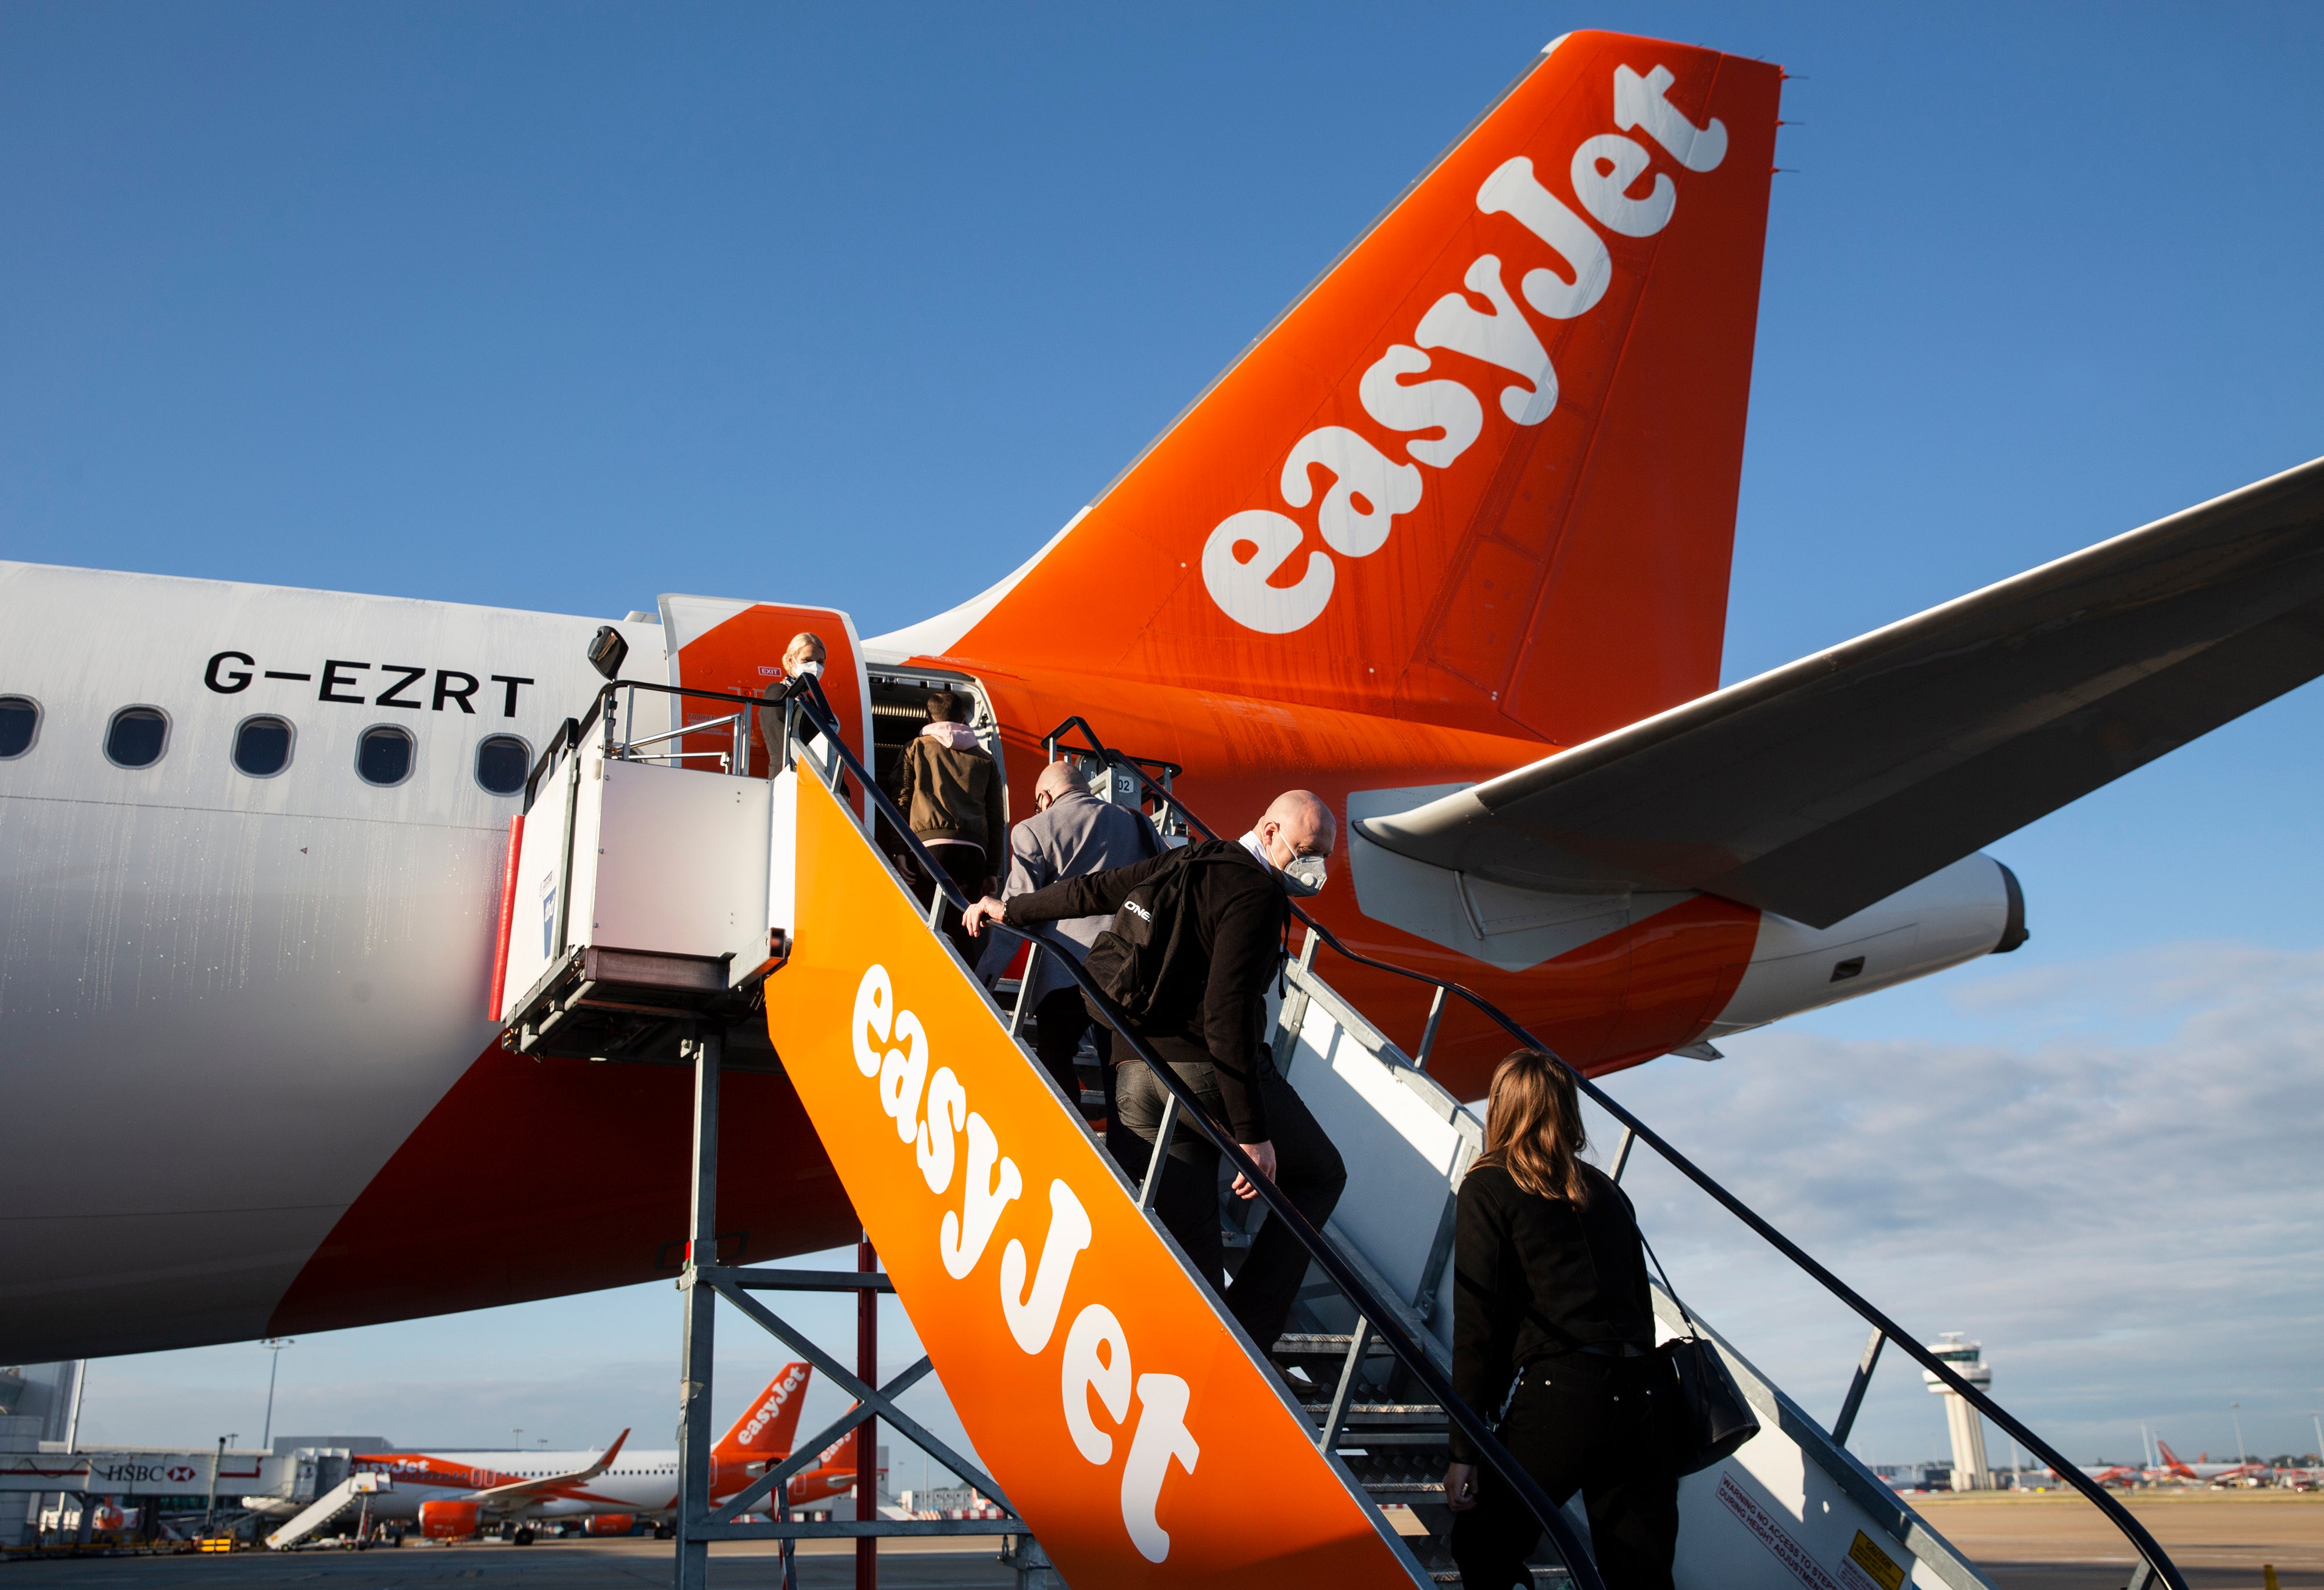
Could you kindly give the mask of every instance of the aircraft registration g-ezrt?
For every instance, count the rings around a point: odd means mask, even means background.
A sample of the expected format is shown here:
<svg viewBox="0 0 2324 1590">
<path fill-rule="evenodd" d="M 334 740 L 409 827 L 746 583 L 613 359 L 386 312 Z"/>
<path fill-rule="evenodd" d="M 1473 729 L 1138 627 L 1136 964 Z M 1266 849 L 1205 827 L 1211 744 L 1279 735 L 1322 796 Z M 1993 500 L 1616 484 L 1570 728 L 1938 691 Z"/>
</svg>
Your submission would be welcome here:
<svg viewBox="0 0 2324 1590">
<path fill-rule="evenodd" d="M 1358 950 L 1467 982 L 1593 1073 L 1628 1066 L 2018 944 L 2026 932 L 2016 881 L 1979 847 L 2324 671 L 2324 466 L 2298 468 L 1740 684 L 1718 685 L 1782 71 L 1699 48 L 1591 32 L 1561 38 L 1101 495 L 999 584 L 924 623 L 864 639 L 843 611 L 744 598 L 673 595 L 621 622 L 627 678 L 758 692 L 800 629 L 829 642 L 826 686 L 861 755 L 890 766 L 932 682 L 967 691 L 1021 817 L 1051 729 L 1077 714 L 1122 752 L 1176 763 L 1186 804 L 1231 833 L 1286 786 L 1318 790 L 1344 820 L 1320 918 Z M 0 566 L 10 624 L 0 674 L 0 1085 L 16 1112 L 0 1168 L 0 1359 L 123 1353 L 387 1320 L 617 1285 L 675 1273 L 684 1232 L 689 1079 L 676 1068 L 536 1062 L 503 1051 L 486 1011 L 506 837 L 528 765 L 602 685 L 584 656 L 599 619 L 19 564 Z M 849 1241 L 857 1221 L 772 1055 L 724 1089 L 723 1258 L 760 1261 Z M 1464 1097 L 1480 1094 L 1504 1037 L 1449 1022 L 1431 1067 Z M 1370 1016 L 1420 1030 L 1426 991 L 1338 969 L 1332 976 Z"/>
</svg>

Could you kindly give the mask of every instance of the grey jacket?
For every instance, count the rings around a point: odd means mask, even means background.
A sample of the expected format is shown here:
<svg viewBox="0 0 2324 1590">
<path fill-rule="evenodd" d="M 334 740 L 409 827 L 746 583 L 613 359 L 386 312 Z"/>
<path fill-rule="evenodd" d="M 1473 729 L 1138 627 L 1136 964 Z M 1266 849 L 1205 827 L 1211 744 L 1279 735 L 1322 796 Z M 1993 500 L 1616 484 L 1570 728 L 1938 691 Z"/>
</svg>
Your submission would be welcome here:
<svg viewBox="0 0 2324 1590">
<path fill-rule="evenodd" d="M 1011 864 L 1003 894 L 1006 900 L 1063 880 L 1121 867 L 1159 855 L 1165 847 L 1150 822 L 1130 808 L 1111 804 L 1078 790 L 1056 800 L 1046 810 L 1015 824 L 1010 834 Z M 1086 950 L 1113 920 L 1109 914 L 1061 920 L 1053 924 L 1061 936 Z M 1045 951 L 1028 997 L 1036 1001 L 1072 980 Z"/>
</svg>

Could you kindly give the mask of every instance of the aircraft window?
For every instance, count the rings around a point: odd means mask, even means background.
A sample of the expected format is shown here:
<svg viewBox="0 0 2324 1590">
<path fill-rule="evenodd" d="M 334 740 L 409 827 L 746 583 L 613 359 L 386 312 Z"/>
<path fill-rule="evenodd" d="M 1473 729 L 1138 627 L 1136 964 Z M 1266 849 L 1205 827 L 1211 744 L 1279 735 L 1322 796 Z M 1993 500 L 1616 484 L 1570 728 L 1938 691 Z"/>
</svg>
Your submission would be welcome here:
<svg viewBox="0 0 2324 1590">
<path fill-rule="evenodd" d="M 485 738 L 478 746 L 475 763 L 475 781 L 489 793 L 503 796 L 522 790 L 530 769 L 530 752 L 525 741 L 513 736 L 497 735 Z"/>
<path fill-rule="evenodd" d="M 147 767 L 158 761 L 165 750 L 168 733 L 168 720 L 161 711 L 149 707 L 130 707 L 115 713 L 108 731 L 105 747 L 106 756 L 118 766 L 134 768 Z"/>
<path fill-rule="evenodd" d="M 360 777 L 374 786 L 388 786 L 401 784 L 411 773 L 415 744 L 410 735 L 401 729 L 382 725 L 364 730 L 360 740 L 356 766 Z"/>
<path fill-rule="evenodd" d="M 39 705 L 26 696 L 0 696 L 0 759 L 14 758 L 30 750 L 35 738 L 40 720 Z"/>
<path fill-rule="evenodd" d="M 240 772 L 254 777 L 267 777 L 284 770 L 290 759 L 293 737 L 292 726 L 283 719 L 268 715 L 245 719 L 236 729 L 233 755 L 234 764 Z"/>
</svg>

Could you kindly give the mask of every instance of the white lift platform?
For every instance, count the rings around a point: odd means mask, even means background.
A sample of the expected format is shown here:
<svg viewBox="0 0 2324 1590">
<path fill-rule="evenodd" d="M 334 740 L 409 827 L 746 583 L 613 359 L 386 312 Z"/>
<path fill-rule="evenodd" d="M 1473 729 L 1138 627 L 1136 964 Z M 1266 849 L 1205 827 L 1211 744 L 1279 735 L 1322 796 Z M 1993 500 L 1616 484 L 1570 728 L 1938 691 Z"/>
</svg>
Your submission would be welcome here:
<svg viewBox="0 0 2324 1590">
<path fill-rule="evenodd" d="M 614 724 L 650 687 L 621 683 L 543 758 L 509 873 L 501 1014 L 509 1046 L 573 1063 L 613 1056 L 690 1062 L 697 1071 L 696 1189 L 689 1262 L 679 1585 L 705 1584 L 709 1540 L 876 1531 L 860 1525 L 745 1521 L 787 1473 L 708 1507 L 708 1355 L 714 1295 L 810 1356 L 859 1405 L 805 1451 L 871 1418 L 886 1418 L 1028 1527 L 1072 1585 L 1409 1585 L 1455 1583 L 1441 1483 L 1449 1429 L 1461 1426 L 1545 1526 L 1536 1577 L 1600 1590 L 1578 1506 L 1554 1507 L 1450 1389 L 1452 1199 L 1482 1143 L 1481 1122 L 1426 1073 L 1427 1053 L 1448 1001 L 1463 1001 L 1523 1043 L 1534 1040 L 1482 999 L 1436 979 L 1435 1004 L 1416 1052 L 1402 1051 L 1319 975 L 1319 950 L 1348 954 L 1312 921 L 1278 1012 L 1275 1059 L 1351 1167 L 1346 1192 L 1320 1232 L 1257 1174 L 1268 1218 L 1288 1222 L 1314 1261 L 1292 1332 L 1271 1343 L 1249 1340 L 1151 1213 L 1151 1190 L 1126 1176 L 1019 1040 L 1018 1016 L 964 965 L 868 833 L 871 822 L 913 843 L 812 692 L 787 722 L 761 725 L 776 771 L 763 780 L 647 761 L 673 740 L 626 746 Z M 1585 1079 L 1581 1087 L 1626 1127 L 1609 1170 L 1618 1179 L 1637 1144 L 1652 1149 L 1868 1322 L 1871 1337 L 1834 1429 L 1822 1429 L 1732 1346 L 1706 1330 L 1758 1415 L 1760 1432 L 1730 1457 L 1683 1481 L 1676 1582 L 1686 1590 L 1975 1590 L 1990 1583 L 1844 1447 L 1880 1348 L 1893 1343 L 2074 1484 L 2081 1473 Z M 755 1052 L 781 1069 L 807 1111 L 930 1356 L 885 1388 L 862 1383 L 758 1302 L 786 1273 L 707 1263 L 718 1070 Z M 896 1392 L 932 1365 L 991 1473 L 967 1465 L 893 1405 Z M 1105 782 L 1174 828 L 1202 823 L 1084 726 L 1089 757 L 1120 774 Z M 2132 1590 L 2185 1582 L 2144 1529 L 2097 1485 L 2080 1484 L 2133 1548 Z M 1184 1096 L 1163 1131 L 1203 1131 L 1239 1169 L 1240 1151 Z M 731 715 L 689 731 L 747 733 L 753 704 L 724 697 Z M 1677 1333 L 1678 1310 L 1657 1288 L 1664 1336 Z M 812 726 L 818 755 L 796 749 Z"/>
<path fill-rule="evenodd" d="M 352 1512 L 360 1514 L 371 1497 L 392 1490 L 392 1477 L 375 1473 L 361 1472 L 349 1475 L 265 1539 L 269 1549 L 290 1549 L 319 1535 L 323 1530 Z"/>
</svg>

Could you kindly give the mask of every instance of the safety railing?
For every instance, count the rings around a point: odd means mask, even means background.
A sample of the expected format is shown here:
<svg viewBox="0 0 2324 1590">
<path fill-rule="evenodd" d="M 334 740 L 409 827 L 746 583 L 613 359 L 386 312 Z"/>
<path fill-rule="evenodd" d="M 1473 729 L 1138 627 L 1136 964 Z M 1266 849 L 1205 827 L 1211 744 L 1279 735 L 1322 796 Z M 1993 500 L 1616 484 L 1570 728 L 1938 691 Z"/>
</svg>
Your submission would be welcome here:
<svg viewBox="0 0 2324 1590">
<path fill-rule="evenodd" d="M 1436 1042 L 1449 998 L 1462 1001 L 1523 1046 L 1542 1052 L 1566 1067 L 1581 1089 L 1624 1127 L 1611 1171 L 1618 1178 L 1635 1144 L 1643 1143 L 1871 1327 L 1870 1337 L 1831 1432 L 1835 1444 L 1844 1445 L 1884 1344 L 1892 1344 L 2002 1429 L 2091 1503 L 2132 1546 L 2141 1558 L 2126 1590 L 2143 1590 L 2156 1580 L 2174 1590 L 2187 1590 L 2186 1580 L 2144 1525 L 2107 1491 L 1978 1388 L 1967 1380 L 1675 1148 L 1547 1044 L 1482 996 L 1459 983 L 1412 970 L 1352 950 L 1293 900 L 1289 909 L 1314 937 L 1303 949 L 1303 961 L 1310 961 L 1317 941 L 1351 963 L 1434 988 L 1434 992 L 1415 1062 L 1423 1071 Z M 1167 805 L 1204 839 L 1220 838 L 1170 790 L 1148 778 L 1135 759 L 1111 751 L 1085 722 L 1074 718 L 1094 754 L 1140 779 L 1150 799 Z M 1181 1089 L 1165 1067 L 1151 1067 L 1172 1088 L 1166 1111 L 1177 1107 Z M 1238 1168 L 1249 1172 L 1237 1153 Z"/>
<path fill-rule="evenodd" d="M 1267 1204 L 1270 1218 L 1281 1221 L 1397 1362 L 1431 1396 L 1492 1470 L 1533 1512 L 1575 1585 L 1582 1590 L 1604 1590 L 1603 1581 L 1563 1511 L 1499 1441 L 1488 1421 L 1457 1395 L 1447 1374 L 1400 1319 L 1400 1309 L 1376 1291 L 1350 1261 L 1258 1168 L 1227 1130 L 1213 1120 L 1181 1078 L 1147 1043 L 1126 1014 L 1100 988 L 1058 936 L 1045 924 L 1010 930 L 1047 947 L 1136 1057 L 1144 1062 L 1168 1096 L 1146 1175 L 1139 1191 L 1139 1207 L 1149 1215 L 1172 1132 L 1190 1126 L 1209 1140 Z M 785 745 L 796 743 L 791 716 L 807 716 L 835 749 L 821 775 L 835 792 L 849 773 L 859 781 L 872 805 L 872 817 L 894 829 L 908 853 L 932 883 L 931 921 L 945 904 L 964 912 L 969 905 L 837 731 L 837 721 L 817 684 L 810 681 L 786 697 Z M 1123 759 L 1144 783 L 1157 789 L 1141 770 Z M 1204 1276 L 1216 1302 L 1216 1277 Z M 1273 1344 L 1256 1344 L 1264 1354 Z"/>
</svg>

